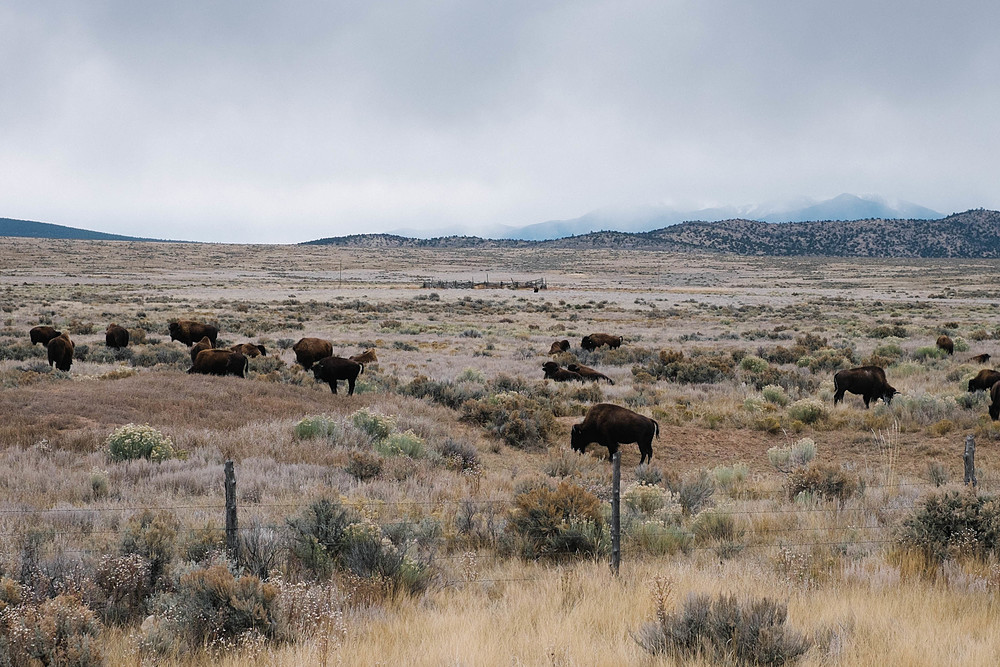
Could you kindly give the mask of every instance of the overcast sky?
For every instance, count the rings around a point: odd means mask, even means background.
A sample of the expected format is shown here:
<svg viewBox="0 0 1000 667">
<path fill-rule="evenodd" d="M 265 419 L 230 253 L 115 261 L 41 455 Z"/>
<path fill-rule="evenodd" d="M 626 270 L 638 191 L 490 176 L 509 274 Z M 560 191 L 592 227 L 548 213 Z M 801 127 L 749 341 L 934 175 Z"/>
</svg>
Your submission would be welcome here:
<svg viewBox="0 0 1000 667">
<path fill-rule="evenodd" d="M 407 228 L 516 226 L 579 216 L 597 208 L 657 204 L 693 208 L 856 193 L 908 200 L 947 213 L 977 207 L 1000 208 L 1000 2 L 980 1 L 793 0 L 381 2 L 182 2 L 7 0 L 0 4 L 0 215 L 117 233 L 208 241 L 295 242 L 326 236 Z"/>
</svg>

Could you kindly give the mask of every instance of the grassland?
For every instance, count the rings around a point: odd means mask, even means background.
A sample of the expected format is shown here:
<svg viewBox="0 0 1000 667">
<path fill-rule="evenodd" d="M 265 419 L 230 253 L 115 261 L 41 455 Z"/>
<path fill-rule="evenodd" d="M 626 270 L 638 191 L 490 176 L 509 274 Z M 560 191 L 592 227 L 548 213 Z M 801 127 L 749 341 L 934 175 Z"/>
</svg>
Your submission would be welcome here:
<svg viewBox="0 0 1000 667">
<path fill-rule="evenodd" d="M 979 260 L 861 260 L 680 255 L 648 251 L 354 249 L 2 239 L 0 243 L 0 529 L 0 613 L 69 594 L 98 617 L 100 651 L 109 663 L 246 664 L 673 664 L 671 655 L 651 655 L 636 639 L 660 608 L 674 612 L 692 592 L 773 598 L 788 606 L 788 624 L 809 640 L 802 664 L 996 664 L 1000 659 L 995 609 L 1000 567 L 985 533 L 950 543 L 944 558 L 917 557 L 903 525 L 930 496 L 961 488 L 964 439 L 975 436 L 980 493 L 996 493 L 998 429 L 986 414 L 987 396 L 965 392 L 974 353 L 1000 354 L 998 263 Z M 162 620 L 191 577 L 216 564 L 238 574 L 275 574 L 274 628 L 184 644 Z M 639 469 L 636 447 L 623 448 L 624 558 L 621 578 L 612 578 L 606 564 L 609 467 L 595 448 L 582 458 L 568 450 L 568 428 L 599 400 L 625 405 L 659 420 L 652 467 Z M 295 547 L 295 524 L 320 498 L 334 499 L 376 529 L 388 548 L 406 554 L 417 578 L 364 575 L 341 564 L 321 574 Z M 190 376 L 187 349 L 168 338 L 167 322 L 180 317 L 218 323 L 221 343 L 265 343 L 269 355 L 252 360 L 248 379 Z M 380 362 L 365 369 L 356 396 L 334 395 L 295 365 L 289 345 L 302 336 L 326 337 L 344 357 L 374 346 Z M 570 516 L 550 528 L 563 542 L 532 536 L 519 512 L 541 489 L 595 499 L 596 514 Z M 882 364 L 900 397 L 866 411 L 858 395 L 832 406 L 834 371 L 863 363 Z M 163 462 L 111 460 L 105 442 L 117 426 L 147 423 L 171 438 L 178 457 Z M 222 554 L 222 461 L 236 461 L 241 526 L 257 557 L 227 564 Z M 551 342 L 566 338 L 574 345 L 556 361 L 581 361 L 613 378 L 615 385 L 555 386 L 540 378 Z M 69 374 L 50 370 L 26 331 L 43 322 L 70 332 L 79 353 Z M 548 290 L 421 290 L 423 280 L 485 280 L 546 278 Z M 101 579 L 102 565 L 131 555 L 141 559 L 143 583 L 119 587 Z M 625 336 L 620 350 L 581 351 L 578 339 L 597 330 Z M 104 348 L 103 331 L 111 321 L 130 329 L 134 345 L 119 355 Z M 815 462 L 775 464 L 777 450 L 807 447 L 814 442 Z M 333 434 L 310 438 L 300 421 L 319 416 Z M 953 358 L 933 349 L 941 332 L 957 341 Z M 374 414 L 388 435 L 378 438 L 358 415 Z M 149 595 L 129 602 L 123 591 L 144 588 Z"/>
</svg>

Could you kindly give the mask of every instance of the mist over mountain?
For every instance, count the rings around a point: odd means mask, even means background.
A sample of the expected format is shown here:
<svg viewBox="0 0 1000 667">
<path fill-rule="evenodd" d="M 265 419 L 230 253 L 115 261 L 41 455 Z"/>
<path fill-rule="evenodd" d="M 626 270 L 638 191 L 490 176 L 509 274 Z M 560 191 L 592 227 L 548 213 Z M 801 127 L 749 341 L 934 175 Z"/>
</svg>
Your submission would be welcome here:
<svg viewBox="0 0 1000 667">
<path fill-rule="evenodd" d="M 714 222 L 736 219 L 743 219 L 777 223 L 819 221 L 877 219 L 917 219 L 936 220 L 946 216 L 941 213 L 906 201 L 890 202 L 875 195 L 859 196 L 845 193 L 831 199 L 819 201 L 804 199 L 788 202 L 743 206 L 730 206 L 690 210 L 650 206 L 625 209 L 602 209 L 574 219 L 549 221 L 519 228 L 500 238 L 535 240 L 554 239 L 600 231 L 645 232 L 689 221 Z"/>
</svg>

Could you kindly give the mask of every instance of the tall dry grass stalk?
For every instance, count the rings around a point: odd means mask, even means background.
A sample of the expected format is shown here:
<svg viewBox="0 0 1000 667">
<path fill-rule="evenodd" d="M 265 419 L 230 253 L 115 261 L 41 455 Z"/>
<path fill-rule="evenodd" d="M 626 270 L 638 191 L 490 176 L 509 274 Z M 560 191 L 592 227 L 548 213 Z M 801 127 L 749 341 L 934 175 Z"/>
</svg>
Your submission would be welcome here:
<svg viewBox="0 0 1000 667">
<path fill-rule="evenodd" d="M 897 485 L 897 464 L 900 452 L 900 432 L 898 420 L 894 420 L 891 426 L 885 431 L 872 431 L 873 439 L 877 449 L 880 464 L 879 479 L 882 486 L 888 489 Z"/>
</svg>

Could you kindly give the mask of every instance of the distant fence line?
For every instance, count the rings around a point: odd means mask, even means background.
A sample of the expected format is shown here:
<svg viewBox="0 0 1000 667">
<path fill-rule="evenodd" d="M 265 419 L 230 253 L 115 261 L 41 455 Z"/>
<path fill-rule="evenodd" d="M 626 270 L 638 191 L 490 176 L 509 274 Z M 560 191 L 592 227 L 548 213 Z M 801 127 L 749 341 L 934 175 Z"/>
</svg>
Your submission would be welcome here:
<svg viewBox="0 0 1000 667">
<path fill-rule="evenodd" d="M 431 280 L 421 281 L 421 288 L 430 289 L 509 289 L 513 290 L 526 289 L 531 289 L 536 292 L 547 289 L 547 284 L 544 278 L 532 280 L 489 282 Z"/>
</svg>

